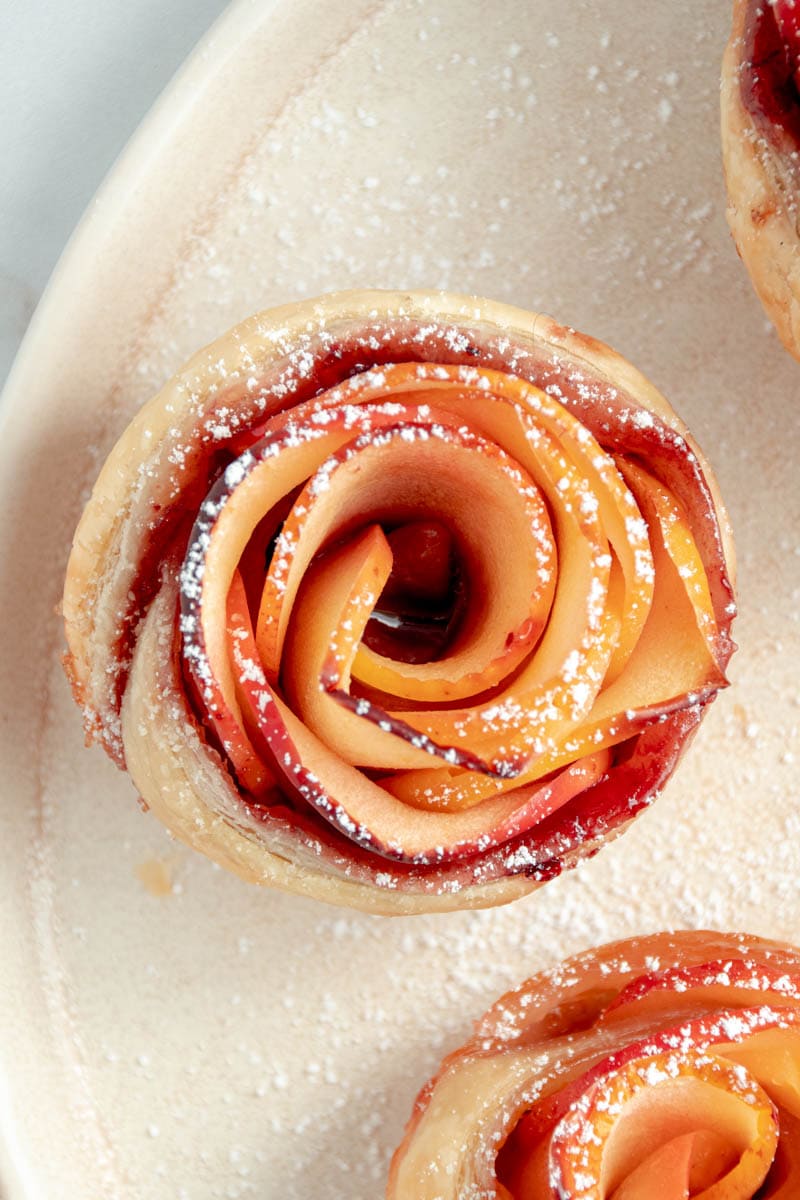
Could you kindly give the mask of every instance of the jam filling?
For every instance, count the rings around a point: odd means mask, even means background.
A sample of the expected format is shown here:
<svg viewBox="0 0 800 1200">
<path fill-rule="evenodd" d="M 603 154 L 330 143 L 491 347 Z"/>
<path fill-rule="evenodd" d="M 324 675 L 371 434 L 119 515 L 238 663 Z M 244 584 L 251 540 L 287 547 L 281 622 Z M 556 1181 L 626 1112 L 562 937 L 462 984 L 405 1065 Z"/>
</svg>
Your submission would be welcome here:
<svg viewBox="0 0 800 1200">
<path fill-rule="evenodd" d="M 792 151 L 800 149 L 800 92 L 798 88 L 798 65 L 800 61 L 800 9 L 784 0 L 773 5 L 752 0 L 745 27 L 744 65 L 741 78 L 742 98 L 746 109 L 764 125 L 764 131 L 773 142 L 788 141 Z"/>
<path fill-rule="evenodd" d="M 398 662 L 420 664 L 440 659 L 451 645 L 466 606 L 466 586 L 465 573 L 453 536 L 444 524 L 436 521 L 412 521 L 385 531 L 393 554 L 392 571 L 365 631 L 363 642 L 374 652 Z"/>
</svg>

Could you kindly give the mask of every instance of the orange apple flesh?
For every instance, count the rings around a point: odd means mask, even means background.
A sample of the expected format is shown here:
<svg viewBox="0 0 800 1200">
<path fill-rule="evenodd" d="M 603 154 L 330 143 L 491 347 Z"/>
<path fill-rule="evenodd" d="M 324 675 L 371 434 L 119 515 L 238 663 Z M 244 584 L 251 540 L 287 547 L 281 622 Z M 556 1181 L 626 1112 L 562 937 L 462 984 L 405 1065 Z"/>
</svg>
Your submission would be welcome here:
<svg viewBox="0 0 800 1200">
<path fill-rule="evenodd" d="M 716 1131 L 702 1129 L 673 1138 L 651 1153 L 630 1173 L 613 1193 L 610 1200 L 653 1200 L 657 1195 L 674 1200 L 687 1200 L 698 1195 L 711 1184 L 721 1179 L 735 1166 L 736 1156 L 728 1141 Z"/>
<path fill-rule="evenodd" d="M 252 630 L 249 619 L 244 583 L 238 569 L 233 576 L 227 602 L 227 633 L 230 647 L 235 685 L 234 695 L 228 697 L 218 707 L 212 718 L 219 738 L 227 753 L 236 774 L 244 787 L 256 797 L 263 795 L 275 784 L 274 776 L 254 749 L 246 730 L 244 713 L 248 710 L 240 681 L 249 669 L 252 661 Z"/>
<path fill-rule="evenodd" d="M 800 1120 L 800 1035 L 797 1030 L 767 1029 L 753 1034 L 746 1042 L 721 1047 L 720 1051 L 727 1059 L 744 1067 L 749 1074 L 763 1085 L 773 1100 L 796 1119 Z"/>
<path fill-rule="evenodd" d="M 658 529 L 666 552 L 677 568 L 693 611 L 698 628 L 713 658 L 718 661 L 719 632 L 714 613 L 707 577 L 686 517 L 679 502 L 643 468 L 632 462 L 619 461 L 619 468 L 636 498 L 642 513 L 651 529 Z"/>
<path fill-rule="evenodd" d="M 608 769 L 610 757 L 602 752 L 572 764 L 549 781 L 534 787 L 497 795 L 470 809 L 447 812 L 423 811 L 404 804 L 324 745 L 280 699 L 276 698 L 277 710 L 286 729 L 296 757 L 286 762 L 287 782 L 305 772 L 315 780 L 315 789 L 304 792 L 305 798 L 343 831 L 389 858 L 420 863 L 445 862 L 478 851 L 484 852 L 529 829 L 598 781 Z"/>
<path fill-rule="evenodd" d="M 561 761 L 559 751 L 579 755 L 625 741 L 653 719 L 654 709 L 665 713 L 704 699 L 726 683 L 717 663 L 710 606 L 698 619 L 698 597 L 690 598 L 686 590 L 687 562 L 695 579 L 694 543 L 685 526 L 680 526 L 680 537 L 673 535 L 677 519 L 673 510 L 666 510 L 666 530 L 655 514 L 650 529 L 656 583 L 648 619 L 623 671 L 611 685 L 600 692 L 587 719 L 577 724 L 561 742 L 549 747 L 514 779 L 496 784 L 471 772 L 442 768 L 410 773 L 386 781 L 385 786 L 408 803 L 425 803 L 425 798 L 444 788 L 452 803 L 475 803 L 497 787 L 511 787 L 534 781 Z M 658 486 L 640 471 L 636 480 L 643 493 Z"/>
<path fill-rule="evenodd" d="M 622 616 L 623 641 L 609 667 L 611 678 L 619 671 L 646 618 L 653 584 L 646 528 L 636 519 L 640 514 L 610 455 L 604 451 L 589 431 L 562 405 L 535 386 L 515 376 L 486 368 L 472 371 L 440 364 L 428 369 L 412 362 L 366 372 L 352 380 L 347 388 L 336 388 L 296 409 L 298 421 L 311 418 L 319 408 L 339 406 L 345 394 L 352 404 L 372 402 L 390 391 L 394 397 L 417 406 L 427 403 L 458 425 L 467 424 L 474 432 L 500 445 L 536 480 L 557 513 L 565 460 L 578 466 L 582 480 L 578 485 L 578 509 L 600 511 L 611 548 L 622 569 L 625 582 Z"/>
<path fill-rule="evenodd" d="M 599 1026 L 634 1020 L 644 1022 L 657 1016 L 660 1020 L 685 1013 L 692 1014 L 720 1007 L 747 1006 L 753 1004 L 753 996 L 756 992 L 764 1003 L 782 1007 L 800 1007 L 800 987 L 796 979 L 788 973 L 782 964 L 761 963 L 746 959 L 732 960 L 728 959 L 684 967 L 677 967 L 656 973 L 645 972 L 621 991 L 598 1019 Z"/>
<path fill-rule="evenodd" d="M 721 1163 L 726 1173 L 720 1178 L 709 1178 L 716 1156 L 705 1157 L 706 1178 L 702 1179 L 700 1163 L 695 1166 L 702 1187 L 693 1194 L 706 1200 L 749 1200 L 765 1180 L 778 1143 L 778 1123 L 776 1109 L 764 1089 L 723 1059 L 660 1053 L 635 1060 L 599 1080 L 561 1121 L 550 1138 L 548 1173 L 568 1195 L 585 1200 L 615 1199 L 626 1178 L 668 1142 L 699 1130 L 707 1131 L 730 1150 Z M 688 1170 L 677 1192 L 660 1191 L 665 1200 L 688 1196 Z M 531 1200 L 536 1193 L 520 1188 L 517 1200 Z"/>
<path fill-rule="evenodd" d="M 443 656 L 434 662 L 418 664 L 392 663 L 361 645 L 355 647 L 352 677 L 390 694 L 413 695 L 424 702 L 454 700 L 488 690 L 513 671 L 530 652 L 548 618 L 554 585 L 555 565 L 549 518 L 537 491 L 496 446 L 438 426 L 405 427 L 389 431 L 355 455 L 344 454 L 324 467 L 324 488 L 314 477 L 297 501 L 302 516 L 289 532 L 290 544 L 318 548 L 340 527 L 357 517 L 352 498 L 366 513 L 413 514 L 432 502 L 441 518 L 459 530 L 459 548 L 465 563 L 466 587 L 471 597 L 468 614 Z M 292 578 L 284 584 L 281 570 L 269 570 L 260 611 L 266 632 L 279 626 L 287 592 L 295 590 Z M 418 730 L 424 722 L 411 711 L 404 718 Z M 307 625 L 314 616 L 306 610 L 302 621 Z"/>
<path fill-rule="evenodd" d="M 780 1136 L 774 1162 L 768 1178 L 768 1184 L 760 1200 L 797 1200 L 800 1177 L 800 1120 L 788 1111 L 780 1109 Z"/>
<path fill-rule="evenodd" d="M 435 378 L 415 364 L 400 364 L 356 378 L 266 424 L 264 441 L 227 470 L 240 476 L 209 522 L 197 616 L 200 629 L 197 683 L 217 735 L 244 787 L 258 795 L 275 784 L 269 743 L 277 728 L 294 779 L 318 773 L 320 810 L 386 855 L 424 862 L 486 848 L 542 819 L 609 771 L 611 748 L 640 732 L 660 716 L 703 702 L 725 681 L 716 659 L 717 633 L 706 577 L 685 516 L 666 490 L 639 467 L 616 462 L 563 406 L 531 385 L 499 372 L 437 367 Z M 465 616 L 443 654 L 431 662 L 400 662 L 374 652 L 362 639 L 379 593 L 391 574 L 391 554 L 378 524 L 386 517 L 408 523 L 436 519 L 452 532 L 472 591 Z M 260 598 L 254 648 L 236 658 L 251 624 L 237 566 L 259 521 L 295 495 L 277 540 Z M 350 682 L 405 702 L 398 711 L 352 697 Z M 339 539 L 359 552 L 347 563 L 329 548 Z M 390 773 L 377 783 L 353 769 L 358 766 Z M 243 679 L 254 662 L 268 684 Z M 327 587 L 324 573 L 335 565 L 337 587 Z M 370 526 L 366 559 L 358 530 Z"/>
</svg>

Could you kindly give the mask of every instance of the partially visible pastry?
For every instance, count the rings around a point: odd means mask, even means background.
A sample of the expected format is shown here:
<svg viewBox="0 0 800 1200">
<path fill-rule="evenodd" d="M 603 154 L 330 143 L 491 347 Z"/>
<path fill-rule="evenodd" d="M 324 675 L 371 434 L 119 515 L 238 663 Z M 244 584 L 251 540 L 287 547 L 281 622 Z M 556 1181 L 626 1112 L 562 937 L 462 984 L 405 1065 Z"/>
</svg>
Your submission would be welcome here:
<svg viewBox="0 0 800 1200">
<path fill-rule="evenodd" d="M 386 1200 L 692 1200 L 795 1200 L 800 1193 L 800 951 L 794 947 L 737 934 L 682 932 L 635 938 L 586 952 L 532 978 L 499 1001 L 477 1025 L 473 1039 L 448 1057 L 419 1095 L 403 1141 L 392 1161 Z"/>
<path fill-rule="evenodd" d="M 793 0 L 735 0 L 732 33 L 723 58 L 721 105 L 723 158 L 728 196 L 728 218 L 735 242 L 759 297 L 787 349 L 800 359 L 800 231 L 798 205 L 800 194 L 800 5 Z"/>
<path fill-rule="evenodd" d="M 549 319 L 493 302 L 438 293 L 354 292 L 260 313 L 200 353 L 139 414 L 111 452 L 75 535 L 64 595 L 69 673 L 89 731 L 131 775 L 146 805 L 179 837 L 247 879 L 378 912 L 410 912 L 498 904 L 523 895 L 617 834 L 659 793 L 720 687 L 733 646 L 733 550 L 725 512 L 706 458 L 660 394 L 631 366 L 605 346 Z"/>
</svg>

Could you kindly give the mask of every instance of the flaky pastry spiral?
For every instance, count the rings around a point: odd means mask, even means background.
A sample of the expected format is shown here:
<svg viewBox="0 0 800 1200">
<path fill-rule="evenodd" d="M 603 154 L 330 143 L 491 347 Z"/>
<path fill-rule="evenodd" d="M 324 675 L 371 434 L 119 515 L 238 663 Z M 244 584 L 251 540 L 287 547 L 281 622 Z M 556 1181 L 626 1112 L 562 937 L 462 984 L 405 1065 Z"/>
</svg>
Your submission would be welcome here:
<svg viewBox="0 0 800 1200">
<path fill-rule="evenodd" d="M 742 935 L 685 932 L 630 939 L 581 954 L 531 979 L 501 999 L 478 1024 L 473 1039 L 447 1058 L 420 1094 L 403 1141 L 392 1162 L 386 1200 L 730 1200 L 792 1200 L 800 1194 L 800 950 Z"/>
<path fill-rule="evenodd" d="M 137 415 L 108 458 L 76 533 L 64 598 L 69 672 L 89 730 L 130 773 L 145 802 L 177 836 L 249 879 L 376 911 L 397 912 L 488 905 L 514 899 L 595 849 L 626 825 L 662 786 L 725 677 L 733 612 L 731 538 L 713 477 L 699 449 L 657 390 L 609 348 L 540 316 L 484 300 L 434 293 L 353 292 L 258 314 L 200 353 Z"/>
</svg>

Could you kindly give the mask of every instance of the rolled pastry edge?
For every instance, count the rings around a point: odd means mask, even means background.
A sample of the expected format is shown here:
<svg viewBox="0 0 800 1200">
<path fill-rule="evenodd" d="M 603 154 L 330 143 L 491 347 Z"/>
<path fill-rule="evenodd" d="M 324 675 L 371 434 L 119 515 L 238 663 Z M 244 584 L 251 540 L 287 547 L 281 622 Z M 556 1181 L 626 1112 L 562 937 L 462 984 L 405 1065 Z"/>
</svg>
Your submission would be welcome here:
<svg viewBox="0 0 800 1200">
<path fill-rule="evenodd" d="M 739 0 L 735 7 L 733 31 L 723 56 L 721 86 L 721 125 L 723 162 L 728 198 L 726 216 L 737 250 L 749 274 L 754 290 L 786 349 L 800 360 L 800 237 L 797 218 L 797 199 L 778 151 L 770 142 L 744 104 L 741 86 L 749 0 Z"/>
<path fill-rule="evenodd" d="M 279 816 L 270 817 L 269 831 L 240 796 L 226 763 L 204 736 L 183 689 L 175 652 L 176 567 L 162 565 L 161 580 L 136 626 L 130 663 L 117 664 L 122 680 L 118 730 L 108 685 L 121 598 L 127 596 L 141 554 L 151 501 L 147 482 L 163 468 L 163 443 L 194 431 L 199 416 L 206 420 L 223 381 L 242 380 L 285 359 L 293 347 L 324 332 L 329 339 L 402 323 L 474 336 L 478 345 L 507 338 L 512 352 L 542 356 L 546 363 L 569 367 L 651 413 L 687 443 L 699 461 L 712 498 L 726 570 L 733 575 L 734 555 L 731 531 L 716 481 L 698 446 L 662 395 L 636 368 L 609 347 L 547 317 L 495 302 L 437 292 L 357 292 L 341 293 L 256 314 L 201 351 L 140 411 L 110 454 L 77 531 L 64 602 L 73 688 L 88 710 L 87 726 L 111 729 L 106 745 L 121 766 L 123 761 L 146 804 L 177 837 L 246 879 L 329 902 L 386 914 L 495 906 L 517 898 L 541 885 L 536 870 L 486 879 L 457 877 L 457 872 L 405 874 L 399 883 L 394 864 L 375 858 L 369 867 L 333 850 L 328 837 L 300 836 Z M 621 833 L 631 821 L 617 818 L 617 824 L 581 844 L 567 843 L 559 865 L 569 867 Z M 677 737 L 681 753 L 692 731 L 691 723 Z"/>
</svg>

